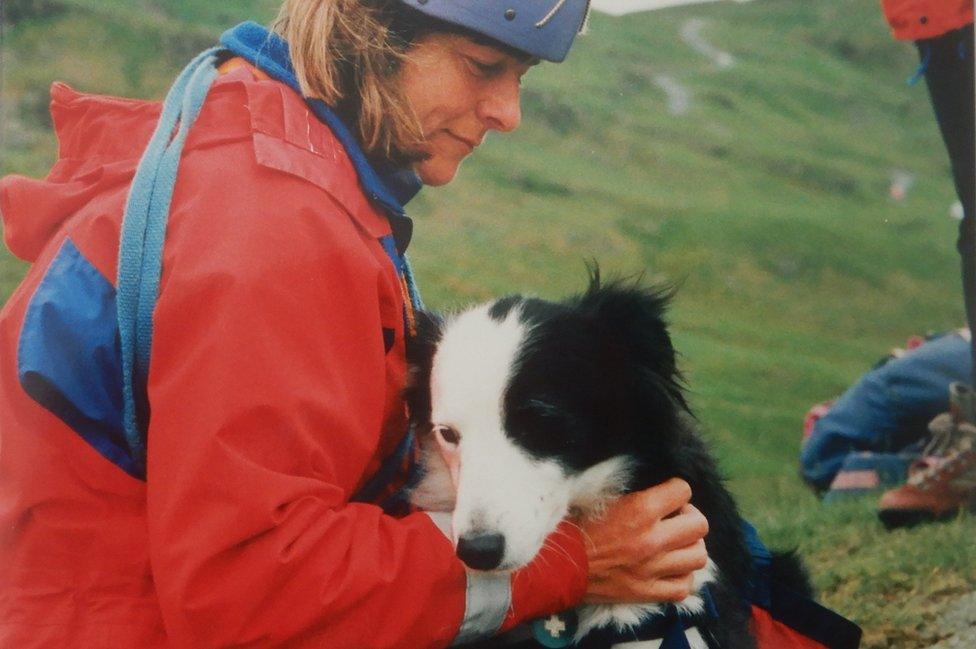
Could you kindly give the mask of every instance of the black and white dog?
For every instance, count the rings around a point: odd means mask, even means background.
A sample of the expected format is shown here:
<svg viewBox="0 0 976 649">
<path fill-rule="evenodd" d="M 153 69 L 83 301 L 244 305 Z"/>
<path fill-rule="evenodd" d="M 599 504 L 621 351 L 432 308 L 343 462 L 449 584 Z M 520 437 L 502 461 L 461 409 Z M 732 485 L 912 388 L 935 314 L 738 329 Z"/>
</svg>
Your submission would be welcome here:
<svg viewBox="0 0 976 649">
<path fill-rule="evenodd" d="M 418 334 L 408 353 L 413 377 L 407 393 L 412 419 L 423 445 L 428 474 L 414 492 L 414 503 L 428 509 L 453 510 L 453 529 L 459 557 L 473 569 L 510 571 L 531 562 L 546 538 L 567 514 L 596 515 L 609 499 L 629 491 L 641 490 L 677 475 L 691 484 L 693 504 L 705 515 L 711 528 L 706 540 L 709 565 L 695 575 L 695 593 L 679 604 L 679 609 L 693 616 L 694 626 L 686 635 L 692 648 L 755 648 L 748 630 L 748 611 L 741 598 L 750 571 L 750 558 L 740 526 L 739 513 L 695 427 L 684 396 L 673 347 L 664 318 L 670 292 L 619 281 L 601 284 L 598 271 L 593 271 L 587 292 L 558 303 L 514 295 L 463 311 L 444 320 L 421 313 Z M 594 629 L 612 625 L 624 630 L 663 610 L 659 604 L 638 605 L 590 605 L 580 608 L 577 641 Z M 720 617 L 707 615 L 699 589 L 706 585 Z M 449 468 L 438 445 L 458 459 Z M 806 582 L 795 589 L 809 591 Z"/>
</svg>

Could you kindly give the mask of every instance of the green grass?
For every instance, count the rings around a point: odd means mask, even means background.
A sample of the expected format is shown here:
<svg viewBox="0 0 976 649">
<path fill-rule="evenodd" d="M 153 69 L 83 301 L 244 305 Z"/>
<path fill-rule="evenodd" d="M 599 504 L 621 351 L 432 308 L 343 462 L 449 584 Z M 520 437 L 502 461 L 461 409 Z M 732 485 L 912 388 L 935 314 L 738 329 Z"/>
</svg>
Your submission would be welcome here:
<svg viewBox="0 0 976 649">
<path fill-rule="evenodd" d="M 639 274 L 680 284 L 671 320 L 699 415 L 745 512 L 773 546 L 797 546 L 807 558 L 825 602 L 864 625 L 868 647 L 924 647 L 933 615 L 947 599 L 976 585 L 976 522 L 972 519 L 887 534 L 875 520 L 872 499 L 825 508 L 795 478 L 801 419 L 808 405 L 839 393 L 883 353 L 913 332 L 948 329 L 963 322 L 952 222 L 946 213 L 954 198 L 945 154 L 923 87 L 907 88 L 904 82 L 917 65 L 912 45 L 891 41 L 875 0 L 767 0 L 679 8 L 617 19 L 598 14 L 564 66 L 542 65 L 525 77 L 523 126 L 510 136 L 490 138 L 451 186 L 422 193 L 411 206 L 417 229 L 412 255 L 427 301 L 438 309 L 516 290 L 554 297 L 581 289 L 586 259 L 596 258 L 608 272 Z M 223 28 L 247 16 L 267 21 L 274 13 L 273 0 L 232 3 L 72 0 L 41 3 L 19 0 L 20 22 L 6 26 L 4 116 L 0 173 L 44 174 L 56 151 L 45 113 L 47 85 L 61 78 L 83 90 L 160 97 L 178 66 Z M 690 17 L 705 20 L 704 37 L 735 56 L 736 66 L 720 70 L 680 41 L 680 28 Z M 653 80 L 666 73 L 691 89 L 694 105 L 685 115 L 669 115 L 665 96 Z M 0 253 L 0 296 L 7 296 L 25 269 L 5 252 Z M 895 203 L 887 195 L 892 170 L 906 170 L 917 177 L 905 201 Z"/>
</svg>

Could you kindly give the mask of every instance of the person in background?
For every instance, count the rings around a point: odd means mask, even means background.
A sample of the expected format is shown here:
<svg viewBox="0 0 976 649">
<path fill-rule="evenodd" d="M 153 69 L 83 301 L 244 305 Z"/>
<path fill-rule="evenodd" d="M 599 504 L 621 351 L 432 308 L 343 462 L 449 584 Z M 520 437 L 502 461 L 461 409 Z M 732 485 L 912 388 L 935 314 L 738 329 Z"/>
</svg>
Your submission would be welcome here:
<svg viewBox="0 0 976 649">
<path fill-rule="evenodd" d="M 919 73 L 924 76 L 938 125 L 949 156 L 956 191 L 963 210 L 957 246 L 960 255 L 963 293 L 969 330 L 976 331 L 976 237 L 974 206 L 976 200 L 976 137 L 974 133 L 974 44 L 972 0 L 880 0 L 883 10 L 895 38 L 914 41 L 920 56 Z M 929 427 L 934 435 L 921 460 L 910 467 L 907 483 L 884 493 L 879 504 L 879 517 L 890 526 L 906 525 L 951 515 L 972 500 L 976 491 L 976 437 L 973 387 L 976 383 L 970 375 L 968 383 L 956 382 L 950 386 L 950 412 L 935 419 Z M 971 338 L 969 352 L 976 361 L 976 339 Z"/>
<path fill-rule="evenodd" d="M 904 349 L 895 349 L 835 400 L 814 405 L 806 417 L 800 456 L 801 477 L 827 502 L 868 493 L 904 484 L 911 461 L 917 460 L 930 435 L 938 435 L 929 429 L 933 421 L 945 421 L 944 413 L 950 406 L 950 385 L 966 385 L 972 375 L 970 331 L 966 328 L 928 337 L 914 336 L 908 340 Z"/>
</svg>

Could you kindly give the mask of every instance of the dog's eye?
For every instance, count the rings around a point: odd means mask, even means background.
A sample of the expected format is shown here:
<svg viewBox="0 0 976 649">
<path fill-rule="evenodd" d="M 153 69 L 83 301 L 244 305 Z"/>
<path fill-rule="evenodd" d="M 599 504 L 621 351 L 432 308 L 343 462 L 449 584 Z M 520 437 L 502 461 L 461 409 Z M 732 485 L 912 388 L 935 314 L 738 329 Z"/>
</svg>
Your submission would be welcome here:
<svg viewBox="0 0 976 649">
<path fill-rule="evenodd" d="M 439 425 L 434 427 L 434 432 L 445 444 L 453 446 L 458 444 L 460 440 L 460 435 L 453 427 Z"/>
</svg>

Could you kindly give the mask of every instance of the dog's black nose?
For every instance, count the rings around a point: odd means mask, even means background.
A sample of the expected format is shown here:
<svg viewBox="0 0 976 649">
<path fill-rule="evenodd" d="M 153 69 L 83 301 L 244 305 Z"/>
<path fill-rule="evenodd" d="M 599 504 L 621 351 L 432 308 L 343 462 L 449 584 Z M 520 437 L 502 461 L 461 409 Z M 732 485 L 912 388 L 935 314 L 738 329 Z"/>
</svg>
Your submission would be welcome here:
<svg viewBox="0 0 976 649">
<path fill-rule="evenodd" d="M 505 547 L 505 537 L 500 534 L 483 534 L 474 536 L 460 538 L 457 547 L 457 555 L 468 567 L 479 570 L 491 570 L 497 567 L 501 561 Z"/>
</svg>

